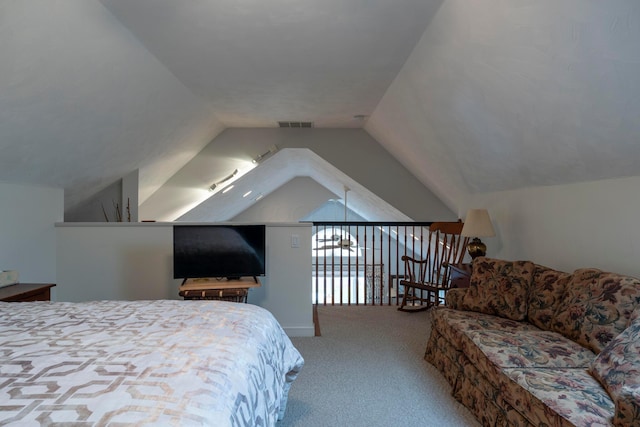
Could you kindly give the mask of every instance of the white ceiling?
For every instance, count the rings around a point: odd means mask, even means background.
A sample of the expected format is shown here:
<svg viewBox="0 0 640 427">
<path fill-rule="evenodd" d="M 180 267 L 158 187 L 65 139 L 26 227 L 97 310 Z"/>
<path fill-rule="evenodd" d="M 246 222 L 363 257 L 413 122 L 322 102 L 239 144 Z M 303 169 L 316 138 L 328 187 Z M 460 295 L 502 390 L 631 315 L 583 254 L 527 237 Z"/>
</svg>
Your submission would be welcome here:
<svg viewBox="0 0 640 427">
<path fill-rule="evenodd" d="M 0 0 L 0 169 L 0 181 L 63 187 L 67 209 L 135 169 L 140 169 L 140 201 L 145 200 L 226 127 L 272 127 L 279 120 L 309 120 L 319 127 L 363 127 L 454 210 L 469 193 L 640 175 L 640 3 L 635 0 L 588 1 L 420 0 L 193 0 Z M 353 119 L 355 115 L 371 116 L 367 121 Z"/>
<path fill-rule="evenodd" d="M 640 175 L 640 2 L 633 0 L 596 1 L 568 0 L 551 1 L 447 0 L 442 4 L 407 62 L 369 120 L 365 129 L 392 152 L 411 171 L 455 211 L 470 194 L 598 180 L 609 178 Z"/>
<path fill-rule="evenodd" d="M 354 115 L 370 115 L 420 37 L 439 2 L 431 0 L 241 0 L 178 1 L 174 0 L 100 0 L 111 13 L 175 76 L 195 94 L 206 99 L 221 122 L 228 127 L 274 127 L 279 120 L 312 121 L 319 127 L 362 127 L 362 122 L 354 119 Z"/>
</svg>

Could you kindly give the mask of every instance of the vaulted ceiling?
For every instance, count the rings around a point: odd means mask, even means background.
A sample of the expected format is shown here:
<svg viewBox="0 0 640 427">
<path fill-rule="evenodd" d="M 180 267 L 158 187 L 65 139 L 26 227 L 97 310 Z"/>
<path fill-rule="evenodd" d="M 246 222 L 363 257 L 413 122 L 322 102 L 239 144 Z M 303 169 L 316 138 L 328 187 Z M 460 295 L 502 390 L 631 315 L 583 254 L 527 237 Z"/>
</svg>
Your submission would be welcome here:
<svg viewBox="0 0 640 427">
<path fill-rule="evenodd" d="M 363 127 L 453 210 L 470 193 L 640 175 L 640 4 L 634 0 L 591 1 L 577 0 L 538 1 L 394 0 L 240 0 L 64 0 L 0 0 L 0 169 L 0 181 L 60 187 L 65 189 L 65 207 L 72 207 L 133 170 L 140 170 L 140 201 L 144 201 L 227 127 L 274 127 L 279 120 L 313 121 L 316 127 Z"/>
<path fill-rule="evenodd" d="M 269 158 L 259 167 L 248 172 L 243 179 L 236 182 L 234 190 L 236 194 L 244 194 L 248 191 L 252 191 L 253 197 L 240 198 L 230 193 L 218 192 L 181 216 L 177 220 L 198 222 L 217 221 L 227 221 L 250 207 L 255 197 L 272 191 L 274 187 L 278 188 L 297 176 L 308 176 L 335 195 L 343 195 L 346 187 L 351 195 L 348 199 L 348 208 L 354 213 L 361 217 L 367 217 L 368 213 L 375 212 L 380 220 L 397 221 L 411 221 L 409 217 L 390 205 L 347 175 L 331 165 L 319 156 L 307 149 L 293 149 L 289 148 L 281 151 Z"/>
</svg>

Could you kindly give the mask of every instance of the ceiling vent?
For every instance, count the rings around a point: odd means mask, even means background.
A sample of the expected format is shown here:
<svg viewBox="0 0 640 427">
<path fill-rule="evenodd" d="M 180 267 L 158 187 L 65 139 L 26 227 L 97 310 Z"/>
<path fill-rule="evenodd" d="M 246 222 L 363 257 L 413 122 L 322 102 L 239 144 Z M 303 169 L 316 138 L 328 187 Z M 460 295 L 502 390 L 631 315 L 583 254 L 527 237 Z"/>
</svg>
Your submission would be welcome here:
<svg viewBox="0 0 640 427">
<path fill-rule="evenodd" d="M 279 121 L 278 124 L 280 128 L 313 128 L 313 122 L 288 121 Z"/>
</svg>

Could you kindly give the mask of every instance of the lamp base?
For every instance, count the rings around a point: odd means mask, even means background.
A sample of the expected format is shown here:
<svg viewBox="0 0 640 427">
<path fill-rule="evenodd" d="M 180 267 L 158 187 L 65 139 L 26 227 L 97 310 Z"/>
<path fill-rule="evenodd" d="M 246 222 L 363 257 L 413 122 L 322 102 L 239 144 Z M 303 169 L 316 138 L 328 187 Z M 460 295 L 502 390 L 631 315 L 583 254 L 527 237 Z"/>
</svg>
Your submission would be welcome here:
<svg viewBox="0 0 640 427">
<path fill-rule="evenodd" d="M 474 259 L 479 256 L 486 256 L 486 245 L 478 238 L 474 238 L 467 246 L 468 252 L 472 259 Z"/>
</svg>

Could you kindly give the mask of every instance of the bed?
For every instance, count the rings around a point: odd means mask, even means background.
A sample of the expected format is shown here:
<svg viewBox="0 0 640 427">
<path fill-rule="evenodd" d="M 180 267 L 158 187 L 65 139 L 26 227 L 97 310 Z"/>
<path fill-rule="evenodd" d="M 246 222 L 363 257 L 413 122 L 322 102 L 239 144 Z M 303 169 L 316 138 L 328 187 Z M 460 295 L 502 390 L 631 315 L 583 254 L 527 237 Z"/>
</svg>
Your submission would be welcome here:
<svg viewBox="0 0 640 427">
<path fill-rule="evenodd" d="M 124 424 L 151 425 L 272 426 L 284 416 L 289 388 L 303 366 L 303 359 L 272 315 L 258 306 L 220 301 L 194 301 L 160 300 L 156 301 L 105 301 L 78 303 L 54 302 L 0 303 L 0 425 L 120 425 Z"/>
</svg>

